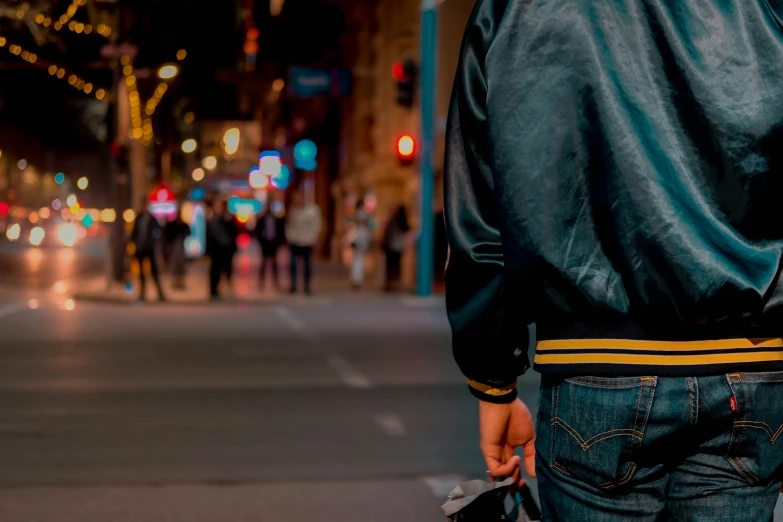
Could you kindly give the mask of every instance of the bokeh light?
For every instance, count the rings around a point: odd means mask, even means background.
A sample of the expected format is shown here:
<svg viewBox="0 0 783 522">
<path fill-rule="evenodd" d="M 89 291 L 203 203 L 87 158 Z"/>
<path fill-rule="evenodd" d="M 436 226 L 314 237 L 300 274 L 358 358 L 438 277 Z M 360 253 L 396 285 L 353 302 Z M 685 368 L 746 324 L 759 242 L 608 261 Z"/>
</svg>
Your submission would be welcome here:
<svg viewBox="0 0 783 522">
<path fill-rule="evenodd" d="M 158 74 L 159 78 L 164 79 L 171 79 L 177 76 L 179 70 L 176 65 L 165 65 L 158 70 Z"/>
<path fill-rule="evenodd" d="M 225 150 L 227 154 L 231 155 L 235 154 L 238 150 L 240 142 L 240 130 L 237 128 L 231 128 L 226 131 L 223 138 L 223 142 Z"/>
<path fill-rule="evenodd" d="M 18 240 L 21 234 L 21 229 L 20 225 L 15 223 L 10 226 L 6 231 L 6 236 L 9 241 L 14 241 Z"/>
<path fill-rule="evenodd" d="M 64 246 L 68 247 L 72 247 L 76 243 L 78 236 L 78 231 L 75 225 L 70 223 L 66 223 L 59 226 L 57 233 L 58 238 Z"/>
<path fill-rule="evenodd" d="M 100 212 L 100 220 L 106 223 L 112 223 L 116 221 L 116 210 L 108 208 L 104 209 Z"/>
<path fill-rule="evenodd" d="M 257 189 L 262 189 L 267 187 L 269 183 L 269 179 L 267 175 L 262 172 L 257 168 L 255 168 L 250 171 L 249 178 L 249 183 L 252 188 Z"/>
<path fill-rule="evenodd" d="M 40 246 L 43 241 L 45 237 L 45 230 L 41 227 L 34 227 L 30 232 L 29 238 L 30 242 L 33 246 Z"/>
<path fill-rule="evenodd" d="M 214 170 L 217 166 L 217 158 L 214 156 L 207 156 L 203 159 L 202 163 L 204 168 L 208 170 Z"/>
<path fill-rule="evenodd" d="M 182 144 L 182 151 L 186 153 L 190 153 L 194 152 L 197 148 L 197 143 L 195 139 L 189 138 L 191 139 L 186 139 Z"/>
</svg>

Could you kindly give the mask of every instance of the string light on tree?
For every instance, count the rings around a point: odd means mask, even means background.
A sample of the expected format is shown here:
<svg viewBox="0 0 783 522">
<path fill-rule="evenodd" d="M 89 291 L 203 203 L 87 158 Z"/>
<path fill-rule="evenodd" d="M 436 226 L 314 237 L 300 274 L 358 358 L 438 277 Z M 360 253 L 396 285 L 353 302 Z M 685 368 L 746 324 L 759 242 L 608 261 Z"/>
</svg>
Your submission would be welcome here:
<svg viewBox="0 0 783 522">
<path fill-rule="evenodd" d="M 177 66 L 172 64 L 170 64 L 161 67 L 158 71 L 158 77 L 162 79 L 167 80 L 172 79 L 177 76 L 179 70 Z"/>
<path fill-rule="evenodd" d="M 130 108 L 132 129 L 131 133 L 131 137 L 138 140 L 142 140 L 145 136 L 142 126 L 143 124 L 141 110 L 141 102 L 136 83 L 136 79 L 133 75 L 133 68 L 130 64 L 130 57 L 124 55 L 121 59 L 121 63 L 124 64 L 123 73 L 126 77 L 126 84 L 128 88 L 128 95 Z M 152 137 L 150 128 L 149 139 L 151 142 Z"/>
<path fill-rule="evenodd" d="M 73 0 L 65 12 L 54 22 L 53 27 L 55 30 L 59 31 L 64 27 L 66 27 L 73 32 L 85 32 L 86 25 L 70 20 L 73 18 L 80 7 L 86 5 L 87 0 Z M 35 22 L 45 27 L 52 25 L 52 19 L 41 14 L 38 14 L 35 18 Z M 92 26 L 87 34 L 92 31 Z"/>
<path fill-rule="evenodd" d="M 5 37 L 0 37 L 0 48 L 4 48 L 13 55 L 17 56 L 31 64 L 39 64 L 40 67 L 47 70 L 49 74 L 61 80 L 66 79 L 66 69 L 52 63 L 40 63 L 37 54 L 26 49 L 19 45 L 8 42 Z M 70 85 L 86 94 L 91 94 L 94 89 L 94 85 L 75 74 L 71 74 L 67 76 L 67 80 Z M 103 100 L 106 94 L 104 89 L 98 89 L 95 93 L 96 99 Z"/>
</svg>

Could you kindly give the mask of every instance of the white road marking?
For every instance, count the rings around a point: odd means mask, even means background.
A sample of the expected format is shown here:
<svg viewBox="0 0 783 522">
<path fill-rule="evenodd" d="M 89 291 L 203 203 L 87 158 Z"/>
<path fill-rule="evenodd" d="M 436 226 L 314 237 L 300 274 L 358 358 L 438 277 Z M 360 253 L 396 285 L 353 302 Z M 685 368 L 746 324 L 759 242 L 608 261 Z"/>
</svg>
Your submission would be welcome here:
<svg viewBox="0 0 783 522">
<path fill-rule="evenodd" d="M 468 479 L 463 475 L 440 475 L 434 476 L 422 477 L 422 481 L 429 487 L 434 496 L 445 501 L 456 486 Z"/>
<path fill-rule="evenodd" d="M 275 312 L 279 318 L 283 320 L 289 327 L 293 331 L 302 335 L 307 335 L 309 336 L 306 325 L 288 309 L 282 306 L 275 306 Z"/>
<path fill-rule="evenodd" d="M 407 431 L 402 421 L 398 415 L 392 414 L 381 414 L 375 416 L 375 423 L 388 435 L 394 437 L 401 437 L 406 435 Z"/>
<path fill-rule="evenodd" d="M 372 382 L 360 372 L 346 359 L 340 355 L 333 352 L 324 341 L 317 336 L 315 332 L 307 328 L 307 325 L 302 321 L 293 313 L 284 306 L 277 306 L 274 311 L 282 321 L 287 324 L 289 328 L 303 338 L 312 342 L 323 354 L 328 365 L 334 370 L 345 385 L 353 388 L 368 389 L 373 387 Z"/>
<path fill-rule="evenodd" d="M 12 303 L 0 307 L 0 319 L 14 314 L 20 312 L 30 309 L 29 305 L 26 303 Z"/>
<path fill-rule="evenodd" d="M 327 357 L 327 362 L 332 369 L 336 372 L 343 382 L 345 384 L 350 387 L 362 389 L 369 389 L 373 387 L 372 383 L 367 377 L 362 374 L 346 359 L 340 355 L 332 354 Z"/>
</svg>

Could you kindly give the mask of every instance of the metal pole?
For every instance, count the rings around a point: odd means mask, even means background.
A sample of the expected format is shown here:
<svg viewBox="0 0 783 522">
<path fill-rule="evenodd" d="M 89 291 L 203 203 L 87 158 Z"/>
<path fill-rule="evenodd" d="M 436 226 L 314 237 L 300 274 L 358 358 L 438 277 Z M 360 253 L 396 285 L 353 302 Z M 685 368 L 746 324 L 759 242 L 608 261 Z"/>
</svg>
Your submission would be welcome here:
<svg viewBox="0 0 783 522">
<path fill-rule="evenodd" d="M 421 228 L 418 246 L 417 265 L 417 292 L 419 296 L 426 297 L 432 293 L 434 262 L 434 215 L 433 211 L 434 183 L 433 155 L 434 151 L 434 128 L 436 64 L 437 24 L 438 13 L 436 0 L 422 0 L 421 27 L 421 55 L 420 78 L 421 101 L 420 106 L 421 114 L 421 150 L 420 169 L 421 197 L 420 208 Z"/>
<path fill-rule="evenodd" d="M 110 235 L 108 264 L 109 276 L 107 284 L 114 282 L 123 282 L 125 275 L 125 231 L 122 213 L 127 204 L 127 173 L 121 172 L 117 160 L 109 154 L 111 183 L 109 188 L 111 196 L 111 205 L 116 211 L 116 221 L 111 224 Z M 122 79 L 122 66 L 118 57 L 113 59 L 113 78 L 109 104 L 108 147 L 118 141 L 125 130 L 121 128 L 121 119 L 119 113 L 120 95 L 122 91 L 119 86 Z M 122 13 L 123 7 L 121 3 L 117 1 L 113 44 L 121 43 L 121 34 L 123 27 Z"/>
</svg>

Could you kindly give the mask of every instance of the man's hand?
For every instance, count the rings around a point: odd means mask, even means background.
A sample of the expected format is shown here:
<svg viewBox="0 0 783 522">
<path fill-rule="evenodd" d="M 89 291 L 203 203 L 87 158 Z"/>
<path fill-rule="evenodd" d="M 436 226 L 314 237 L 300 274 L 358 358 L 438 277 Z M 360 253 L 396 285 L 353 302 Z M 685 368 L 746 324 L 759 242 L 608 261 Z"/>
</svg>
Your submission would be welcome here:
<svg viewBox="0 0 783 522">
<path fill-rule="evenodd" d="M 524 483 L 521 474 L 520 456 L 514 455 L 514 449 L 521 446 L 524 452 L 525 469 L 528 476 L 535 478 L 535 429 L 532 417 L 529 410 L 521 400 L 517 399 L 512 404 L 495 404 L 481 401 L 479 406 L 480 426 L 480 440 L 481 450 L 485 458 L 488 470 L 493 477 L 513 477 L 520 486 Z"/>
</svg>

